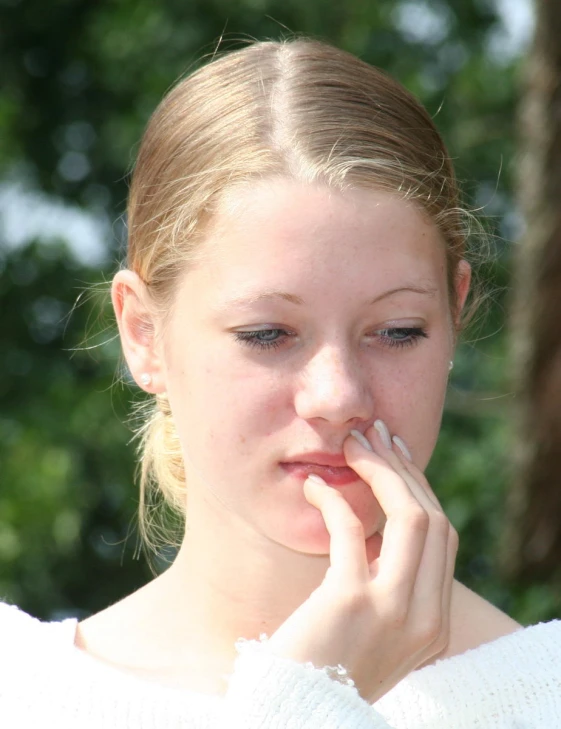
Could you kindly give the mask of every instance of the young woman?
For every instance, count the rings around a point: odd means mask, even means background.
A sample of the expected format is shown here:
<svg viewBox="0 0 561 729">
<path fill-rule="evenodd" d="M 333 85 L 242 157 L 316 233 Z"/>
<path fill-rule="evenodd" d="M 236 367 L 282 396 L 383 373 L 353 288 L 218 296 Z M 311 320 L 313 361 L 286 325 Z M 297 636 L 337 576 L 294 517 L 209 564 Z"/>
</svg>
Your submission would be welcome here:
<svg viewBox="0 0 561 729">
<path fill-rule="evenodd" d="M 185 516 L 184 540 L 174 564 L 146 587 L 85 621 L 43 624 L 7 605 L 1 611 L 0 719 L 3 727 L 147 727 L 342 728 L 558 727 L 561 722 L 561 623 L 524 628 L 452 579 L 458 539 L 423 474 L 437 439 L 448 376 L 470 282 L 470 268 L 465 259 L 465 226 L 449 156 L 428 114 L 399 84 L 352 56 L 321 43 L 301 39 L 284 43 L 260 43 L 213 61 L 171 90 L 151 119 L 140 150 L 130 193 L 128 263 L 114 278 L 112 295 L 124 353 L 133 378 L 156 402 L 144 429 L 143 492 L 155 487 Z"/>
</svg>

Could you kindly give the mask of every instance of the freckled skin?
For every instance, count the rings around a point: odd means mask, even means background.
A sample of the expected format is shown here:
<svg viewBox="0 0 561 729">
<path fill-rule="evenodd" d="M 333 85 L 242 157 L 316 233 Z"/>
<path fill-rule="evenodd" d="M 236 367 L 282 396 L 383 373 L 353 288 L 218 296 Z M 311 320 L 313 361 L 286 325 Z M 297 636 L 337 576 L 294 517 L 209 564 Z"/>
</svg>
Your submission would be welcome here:
<svg viewBox="0 0 561 729">
<path fill-rule="evenodd" d="M 377 417 L 384 420 L 392 433 L 404 439 L 420 468 L 427 466 L 439 429 L 453 343 L 444 248 L 437 231 L 412 204 L 382 192 L 358 189 L 341 192 L 276 179 L 231 194 L 233 205 L 225 205 L 205 246 L 208 255 L 184 275 L 165 337 L 165 366 L 166 388 L 186 458 L 188 501 L 187 519 L 205 519 L 205 512 L 226 529 L 254 533 L 295 550 L 325 555 L 329 542 L 321 514 L 304 499 L 301 481 L 289 478 L 279 464 L 286 458 L 307 451 L 339 452 L 352 427 L 364 432 Z M 370 536 L 381 524 L 380 510 L 369 487 L 359 480 L 341 489 Z M 262 351 L 236 339 L 233 330 L 271 325 L 291 332 L 280 346 Z M 373 334 L 389 325 L 424 327 L 429 335 L 411 346 L 389 347 Z M 258 301 L 245 307 L 227 305 L 244 292 L 273 291 L 287 292 L 305 300 L 302 305 L 279 299 Z M 372 304 L 367 303 L 391 289 L 413 285 L 431 287 L 433 295 L 404 291 Z"/>
</svg>

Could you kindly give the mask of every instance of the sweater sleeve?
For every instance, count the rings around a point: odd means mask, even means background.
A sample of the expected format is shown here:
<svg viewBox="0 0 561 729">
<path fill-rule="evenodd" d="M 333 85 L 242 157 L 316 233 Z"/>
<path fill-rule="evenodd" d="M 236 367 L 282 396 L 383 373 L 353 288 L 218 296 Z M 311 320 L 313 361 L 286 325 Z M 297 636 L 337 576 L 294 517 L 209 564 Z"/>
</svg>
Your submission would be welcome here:
<svg viewBox="0 0 561 729">
<path fill-rule="evenodd" d="M 238 655 L 223 705 L 224 726 L 234 729 L 343 729 L 392 729 L 374 708 L 361 698 L 354 686 L 342 684 L 332 679 L 322 670 L 276 656 L 269 651 L 266 644 L 255 641 L 238 643 Z"/>
</svg>

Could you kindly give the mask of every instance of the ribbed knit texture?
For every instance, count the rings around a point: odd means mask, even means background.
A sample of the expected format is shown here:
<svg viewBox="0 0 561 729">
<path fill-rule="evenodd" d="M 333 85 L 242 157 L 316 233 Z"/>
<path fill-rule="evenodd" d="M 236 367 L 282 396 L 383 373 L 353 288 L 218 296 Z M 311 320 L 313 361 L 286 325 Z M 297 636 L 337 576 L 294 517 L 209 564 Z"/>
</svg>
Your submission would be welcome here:
<svg viewBox="0 0 561 729">
<path fill-rule="evenodd" d="M 335 729 L 348 726 L 354 729 L 386 729 L 388 725 L 369 704 L 362 700 L 354 687 L 345 686 L 331 679 L 320 670 L 307 667 L 289 660 L 270 656 L 266 646 L 252 640 L 241 647 L 224 703 L 224 722 L 220 725 L 240 729 L 301 729 Z"/>
<path fill-rule="evenodd" d="M 561 622 L 556 621 L 527 628 L 466 653 L 414 672 L 372 707 L 361 699 L 355 689 L 332 680 L 322 671 L 270 655 L 266 644 L 248 642 L 241 646 L 225 698 L 157 685 L 106 666 L 74 647 L 76 620 L 44 624 L 11 606 L 0 604 L 0 729 L 184 729 L 561 729 Z"/>
</svg>

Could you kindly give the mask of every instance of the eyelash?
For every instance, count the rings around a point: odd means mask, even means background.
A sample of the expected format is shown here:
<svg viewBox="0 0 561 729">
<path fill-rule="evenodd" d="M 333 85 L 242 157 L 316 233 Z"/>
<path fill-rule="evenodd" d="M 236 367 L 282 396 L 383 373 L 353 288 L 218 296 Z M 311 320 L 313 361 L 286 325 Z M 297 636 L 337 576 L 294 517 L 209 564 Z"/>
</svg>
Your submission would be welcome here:
<svg viewBox="0 0 561 729">
<path fill-rule="evenodd" d="M 379 330 L 385 346 L 392 348 L 400 348 L 412 346 L 418 343 L 420 339 L 429 337 L 426 329 L 419 327 L 392 327 Z M 289 336 L 285 329 L 277 328 L 250 331 L 241 331 L 235 332 L 236 340 L 262 351 L 281 347 L 284 341 L 284 337 L 267 340 L 260 340 L 258 335 L 274 333 Z M 405 335 L 405 339 L 392 339 L 387 333 L 398 332 Z"/>
<path fill-rule="evenodd" d="M 271 328 L 273 329 L 268 329 L 252 331 L 243 331 L 235 332 L 236 340 L 241 342 L 249 346 L 262 350 L 277 348 L 281 346 L 284 340 L 283 339 L 265 340 L 261 340 L 257 337 L 262 334 L 281 333 L 287 334 L 287 332 L 280 328 Z"/>
</svg>

